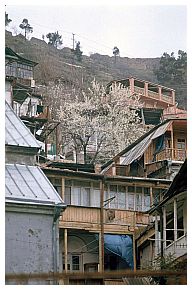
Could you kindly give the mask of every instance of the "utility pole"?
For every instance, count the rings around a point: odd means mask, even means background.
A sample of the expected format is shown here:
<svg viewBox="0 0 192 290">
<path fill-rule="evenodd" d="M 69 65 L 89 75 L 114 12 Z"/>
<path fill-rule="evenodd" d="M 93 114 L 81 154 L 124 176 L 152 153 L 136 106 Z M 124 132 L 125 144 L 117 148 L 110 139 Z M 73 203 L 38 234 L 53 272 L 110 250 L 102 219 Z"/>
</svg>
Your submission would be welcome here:
<svg viewBox="0 0 192 290">
<path fill-rule="evenodd" d="M 75 35 L 76 34 L 72 33 L 73 37 L 73 51 L 74 49 L 74 45 L 75 41 L 74 37 Z"/>
</svg>

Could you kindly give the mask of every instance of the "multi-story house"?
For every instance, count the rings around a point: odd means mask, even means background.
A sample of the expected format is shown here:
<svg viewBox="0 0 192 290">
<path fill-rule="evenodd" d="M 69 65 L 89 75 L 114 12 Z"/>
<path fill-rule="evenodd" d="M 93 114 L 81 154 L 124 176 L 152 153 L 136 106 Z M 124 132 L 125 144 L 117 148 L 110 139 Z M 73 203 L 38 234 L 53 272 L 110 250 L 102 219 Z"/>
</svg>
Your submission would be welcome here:
<svg viewBox="0 0 192 290">
<path fill-rule="evenodd" d="M 36 164 L 36 157 L 41 146 L 30 131 L 14 112 L 6 101 L 5 108 L 5 154 L 6 160 L 5 169 L 5 274 L 22 274 L 20 273 L 31 274 L 49 272 L 57 272 L 59 268 L 58 258 L 59 248 L 57 237 L 58 233 L 58 219 L 60 214 L 66 207 L 59 195 L 40 168 Z M 24 281 L 25 284 L 50 284 L 50 281 L 43 279 L 34 281 L 35 280 Z M 18 284 L 19 280 L 9 279 L 6 278 L 6 284 Z"/>
<path fill-rule="evenodd" d="M 163 178 L 172 180 L 175 175 L 186 158 L 187 150 L 187 119 L 167 119 L 153 128 L 133 143 L 119 153 L 111 160 L 102 166 L 102 173 L 108 175 L 133 176 Z"/>
<path fill-rule="evenodd" d="M 137 236 L 137 254 L 138 264 L 141 269 L 145 269 L 150 266 L 156 268 L 161 265 L 157 261 L 164 261 L 164 268 L 169 262 L 169 267 L 174 267 L 181 270 L 186 270 L 187 262 L 187 162 L 186 160 L 175 177 L 169 188 L 164 195 L 162 201 L 159 203 L 149 211 L 151 217 L 155 222 L 155 230 L 150 226 L 144 231 Z"/>
<path fill-rule="evenodd" d="M 19 116 L 35 137 L 40 141 L 45 143 L 45 156 L 48 152 L 47 143 L 48 145 L 48 136 L 54 131 L 56 136 L 58 136 L 58 126 L 60 122 L 52 119 L 50 115 L 49 106 L 44 104 L 43 103 L 43 98 L 41 94 L 37 93 L 35 84 L 34 75 L 34 68 L 38 63 L 25 58 L 21 56 L 10 48 L 6 46 L 5 51 L 5 80 L 6 100 L 13 109 L 17 116 Z M 59 153 L 57 152 L 58 146 L 56 146 L 55 154 Z"/>
<path fill-rule="evenodd" d="M 44 172 L 67 205 L 66 209 L 59 221 L 60 233 L 60 271 L 77 272 L 111 270 L 132 269 L 136 269 L 136 257 L 135 238 L 136 230 L 140 230 L 147 227 L 149 223 L 149 216 L 147 212 L 160 196 L 170 186 L 170 181 L 162 179 L 122 176 L 105 176 L 99 173 L 94 173 L 90 166 L 66 163 L 64 162 L 54 162 L 40 166 Z"/>
<path fill-rule="evenodd" d="M 152 114 L 158 114 L 159 109 L 162 109 L 163 113 L 162 116 L 164 119 L 172 117 L 177 117 L 186 118 L 187 113 L 184 109 L 179 109 L 175 100 L 175 90 L 166 87 L 159 84 L 152 83 L 145 80 L 141 80 L 132 76 L 125 79 L 115 80 L 110 82 L 107 86 L 107 91 L 111 90 L 110 87 L 113 83 L 121 83 L 124 87 L 128 87 L 131 95 L 139 95 L 142 104 L 143 108 L 141 110 L 144 116 L 150 109 Z M 145 119 L 142 120 L 145 121 Z"/>
</svg>

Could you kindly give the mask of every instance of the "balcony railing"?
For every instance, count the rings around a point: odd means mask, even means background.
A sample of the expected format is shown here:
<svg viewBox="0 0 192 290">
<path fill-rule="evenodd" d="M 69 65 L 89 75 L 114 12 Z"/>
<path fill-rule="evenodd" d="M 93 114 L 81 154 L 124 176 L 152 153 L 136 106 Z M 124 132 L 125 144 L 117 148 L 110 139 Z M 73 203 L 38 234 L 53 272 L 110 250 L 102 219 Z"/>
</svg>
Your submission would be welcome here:
<svg viewBox="0 0 192 290">
<path fill-rule="evenodd" d="M 96 231 L 100 229 L 100 208 L 87 207 L 75 206 L 67 206 L 66 210 L 65 210 L 60 218 L 60 227 L 74 228 L 94 230 Z M 149 218 L 148 214 L 139 212 L 125 210 L 121 210 L 111 209 L 113 213 L 113 219 L 109 219 L 109 213 L 108 209 L 104 209 L 104 220 L 103 220 L 105 227 L 106 231 L 124 231 L 128 226 L 133 229 L 138 225 L 147 225 L 149 222 Z"/>
<path fill-rule="evenodd" d="M 167 160 L 172 160 L 183 161 L 185 160 L 187 155 L 186 150 L 181 149 L 177 149 L 173 148 L 174 149 L 169 148 L 165 148 L 167 149 L 164 149 L 158 153 L 156 155 L 156 161 Z"/>
<path fill-rule="evenodd" d="M 148 97 L 153 99 L 165 101 L 164 102 L 171 104 L 174 104 L 173 97 L 171 96 L 169 96 L 162 94 L 160 96 L 158 92 L 153 92 L 155 91 L 148 90 Z M 145 89 L 143 88 L 139 88 L 141 87 L 134 86 L 134 92 L 139 94 L 143 94 L 141 95 L 145 96 Z"/>
</svg>

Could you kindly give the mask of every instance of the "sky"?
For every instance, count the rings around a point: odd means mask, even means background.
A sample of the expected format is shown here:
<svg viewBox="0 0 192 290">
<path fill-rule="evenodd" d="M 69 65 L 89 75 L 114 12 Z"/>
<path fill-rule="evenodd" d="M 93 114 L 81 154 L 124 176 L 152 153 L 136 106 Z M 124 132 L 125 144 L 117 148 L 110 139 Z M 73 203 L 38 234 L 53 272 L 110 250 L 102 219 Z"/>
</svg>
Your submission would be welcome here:
<svg viewBox="0 0 192 290">
<path fill-rule="evenodd" d="M 43 34 L 47 42 L 46 33 L 58 31 L 61 36 L 62 34 L 63 46 L 73 47 L 73 33 L 76 42 L 80 41 L 82 53 L 88 55 L 92 53 L 98 53 L 112 56 L 114 46 L 118 47 L 120 51 L 120 56 L 134 58 L 148 58 L 159 57 L 165 52 L 169 53 L 174 52 L 176 56 L 179 49 L 187 51 L 187 7 L 184 1 L 154 1 L 155 5 L 150 1 L 146 2 L 150 4 L 145 5 L 146 1 L 134 1 L 134 5 L 127 4 L 127 1 L 110 1 L 110 6 L 108 1 L 103 0 L 91 1 L 56 1 L 37 1 L 32 1 L 26 5 L 26 1 L 7 1 L 5 9 L 12 21 L 7 30 L 12 31 L 13 34 L 23 32 L 19 27 L 19 25 L 25 17 L 33 28 L 33 32 L 29 37 L 36 37 L 42 39 Z"/>
<path fill-rule="evenodd" d="M 16 31 L 24 18 L 28 19 L 34 31 L 31 36 L 42 39 L 42 34 L 58 31 L 62 35 L 64 46 L 72 47 L 72 33 L 75 33 L 75 41 L 80 41 L 83 54 L 98 53 L 112 56 L 112 47 L 117 46 L 120 51 L 120 55 L 132 58 L 146 58 L 159 57 L 165 52 L 169 53 L 174 52 L 176 56 L 176 52 L 180 49 L 188 52 L 188 111 L 192 109 L 192 91 L 191 77 L 192 73 L 192 63 L 191 58 L 192 44 L 190 40 L 192 24 L 192 17 L 191 0 L 157 0 L 153 1 L 141 0 L 123 0 L 103 0 L 89 1 L 81 0 L 77 1 L 73 0 L 40 0 L 33 0 L 29 1 L 17 0 L 1 0 L 0 5 L 0 25 L 2 36 L 0 46 L 0 63 L 4 64 L 4 10 L 7 12 L 12 21 L 8 30 Z M 1 164 L 4 164 L 4 122 L 0 122 L 1 140 Z M 1 212 L 1 228 L 4 232 L 4 194 L 0 195 L 2 209 Z M 3 95 L 5 90 L 4 73 L 4 66 L 0 66 L 1 71 L 0 86 Z M 4 281 L 4 262 L 1 264 L 0 281 Z M 0 175 L 2 177 L 1 184 L 4 184 L 4 166 L 1 166 Z M 1 242 L 1 256 L 4 257 L 4 238 Z M 192 130 L 188 130 L 188 142 L 190 143 L 192 139 Z M 188 250 L 188 260 L 192 261 L 192 251 Z M 188 215 L 188 224 L 192 224 L 192 214 Z M 188 240 L 192 240 L 192 234 L 188 230 Z M 4 105 L 4 98 L 0 99 L 2 109 Z M 188 201 L 188 214 L 190 211 L 191 202 Z M 188 154 L 188 161 L 192 159 L 190 151 Z M 192 284 L 192 277 L 188 277 L 189 280 Z M 192 122 L 189 117 L 188 124 Z M 187 179 L 192 182 L 191 178 Z"/>
</svg>

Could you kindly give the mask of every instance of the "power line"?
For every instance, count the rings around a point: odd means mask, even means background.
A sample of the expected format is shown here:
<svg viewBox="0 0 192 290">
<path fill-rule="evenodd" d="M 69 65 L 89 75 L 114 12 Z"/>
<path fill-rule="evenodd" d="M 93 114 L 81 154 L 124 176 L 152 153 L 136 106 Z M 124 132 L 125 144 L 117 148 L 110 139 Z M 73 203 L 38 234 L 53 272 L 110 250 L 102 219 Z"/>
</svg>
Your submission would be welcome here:
<svg viewBox="0 0 192 290">
<path fill-rule="evenodd" d="M 74 35 L 76 35 L 83 39 L 88 40 L 86 41 L 92 42 L 97 44 L 101 47 L 104 47 L 111 50 L 111 52 L 113 47 L 107 45 L 102 43 L 103 42 L 96 41 L 84 36 L 80 34 L 75 33 L 61 29 L 58 29 L 58 31 L 61 31 L 63 33 L 72 34 L 73 36 L 73 50 L 74 48 Z M 37 22 L 33 22 L 33 24 L 41 27 L 47 28 L 53 30 L 53 28 L 46 25 L 35 23 Z M 87 46 L 95 49 L 96 50 L 98 49 L 98 50 L 103 52 L 105 51 L 100 48 L 99 49 L 95 47 L 87 45 L 86 44 L 86 48 Z M 125 52 L 121 50 L 119 50 L 125 54 L 128 54 L 127 53 L 127 52 L 125 53 Z M 131 57 L 133 57 L 132 55 Z M 130 58 L 130 55 L 129 56 Z"/>
</svg>

